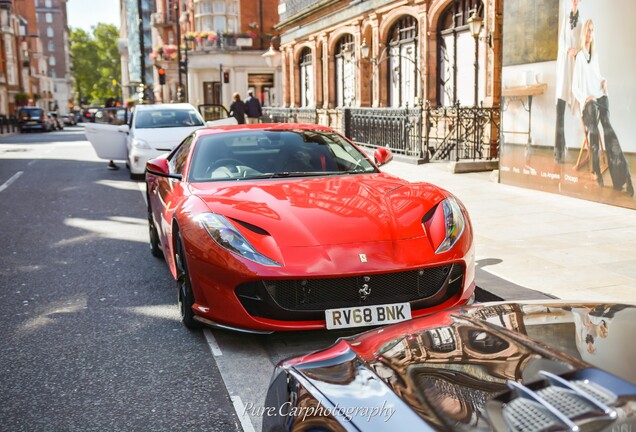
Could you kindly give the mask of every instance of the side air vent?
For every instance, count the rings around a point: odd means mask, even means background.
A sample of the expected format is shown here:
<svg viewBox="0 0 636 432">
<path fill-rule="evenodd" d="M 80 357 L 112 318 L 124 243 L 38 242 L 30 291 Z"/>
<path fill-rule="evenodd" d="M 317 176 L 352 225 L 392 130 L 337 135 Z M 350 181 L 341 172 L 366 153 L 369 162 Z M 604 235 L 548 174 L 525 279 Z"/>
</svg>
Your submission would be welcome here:
<svg viewBox="0 0 636 432">
<path fill-rule="evenodd" d="M 487 403 L 487 412 L 494 430 L 499 431 L 529 432 L 550 431 L 601 431 L 619 420 L 622 425 L 626 420 L 631 426 L 636 420 L 631 413 L 631 420 L 621 408 L 627 402 L 633 404 L 636 399 L 636 386 L 598 369 L 586 369 L 565 374 L 561 376 L 545 371 L 538 372 L 543 380 L 526 385 L 513 381 L 508 382 L 510 391 Z"/>
</svg>

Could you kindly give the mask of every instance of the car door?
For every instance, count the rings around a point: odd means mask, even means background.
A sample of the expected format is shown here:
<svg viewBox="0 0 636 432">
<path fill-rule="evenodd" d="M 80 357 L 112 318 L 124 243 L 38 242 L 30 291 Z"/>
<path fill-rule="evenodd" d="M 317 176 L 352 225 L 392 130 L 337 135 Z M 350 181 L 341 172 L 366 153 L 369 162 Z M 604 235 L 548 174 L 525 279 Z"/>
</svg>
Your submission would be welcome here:
<svg viewBox="0 0 636 432">
<path fill-rule="evenodd" d="M 174 212 L 183 196 L 183 187 L 182 182 L 173 178 L 163 177 L 157 177 L 154 183 L 149 185 L 149 197 L 152 207 L 155 226 L 157 228 L 161 244 L 165 254 L 169 257 L 173 256 L 170 249 L 172 242 L 170 241 L 172 234 L 171 226 Z M 190 135 L 176 147 L 174 151 L 168 156 L 168 163 L 171 174 L 183 174 L 186 162 L 194 136 Z"/>
<path fill-rule="evenodd" d="M 120 120 L 117 110 L 108 109 L 97 111 L 94 115 L 95 122 L 87 123 L 85 127 L 85 133 L 86 137 L 90 142 L 96 153 L 99 158 L 107 160 L 124 160 L 128 157 L 127 142 L 129 130 L 129 126 Z M 126 110 L 122 108 L 118 110 Z"/>
<path fill-rule="evenodd" d="M 229 112 L 223 105 L 213 104 L 203 104 L 197 106 L 200 113 L 204 119 L 206 127 L 211 127 L 229 125 L 233 125 L 238 124 L 237 120 L 233 117 L 229 116 Z"/>
</svg>

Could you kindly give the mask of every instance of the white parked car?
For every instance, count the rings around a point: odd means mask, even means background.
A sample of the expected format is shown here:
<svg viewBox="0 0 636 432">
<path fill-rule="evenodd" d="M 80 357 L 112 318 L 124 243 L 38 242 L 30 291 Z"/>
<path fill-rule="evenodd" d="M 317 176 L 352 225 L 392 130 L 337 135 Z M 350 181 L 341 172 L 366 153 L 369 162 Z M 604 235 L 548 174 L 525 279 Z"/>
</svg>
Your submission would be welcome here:
<svg viewBox="0 0 636 432">
<path fill-rule="evenodd" d="M 100 113 L 96 114 L 94 123 L 90 123 L 85 126 L 85 134 L 95 150 L 98 157 L 107 160 L 125 160 L 130 171 L 131 178 L 136 178 L 144 174 L 147 161 L 171 150 L 191 133 L 202 127 L 224 124 L 236 124 L 235 118 L 227 118 L 206 123 L 201 115 L 192 104 L 185 103 L 168 104 L 138 105 L 126 123 L 125 117 L 122 116 L 122 109 L 105 109 Z"/>
</svg>

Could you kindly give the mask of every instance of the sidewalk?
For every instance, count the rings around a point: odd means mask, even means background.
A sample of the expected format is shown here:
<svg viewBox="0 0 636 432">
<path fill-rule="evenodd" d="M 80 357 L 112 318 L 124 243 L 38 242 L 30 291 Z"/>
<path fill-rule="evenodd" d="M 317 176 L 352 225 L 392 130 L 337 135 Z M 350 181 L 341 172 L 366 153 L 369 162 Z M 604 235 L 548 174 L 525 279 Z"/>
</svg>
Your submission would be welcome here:
<svg viewBox="0 0 636 432">
<path fill-rule="evenodd" d="M 475 235 L 478 287 L 505 299 L 519 299 L 524 292 L 533 298 L 540 298 L 542 293 L 563 299 L 636 303 L 636 211 L 579 199 L 497 183 L 496 172 L 450 174 L 448 163 L 432 163 L 421 165 L 392 161 L 381 170 L 412 181 L 427 181 L 444 188 L 456 195 L 464 204 L 470 213 Z M 534 293 L 523 288 L 539 291 Z"/>
</svg>

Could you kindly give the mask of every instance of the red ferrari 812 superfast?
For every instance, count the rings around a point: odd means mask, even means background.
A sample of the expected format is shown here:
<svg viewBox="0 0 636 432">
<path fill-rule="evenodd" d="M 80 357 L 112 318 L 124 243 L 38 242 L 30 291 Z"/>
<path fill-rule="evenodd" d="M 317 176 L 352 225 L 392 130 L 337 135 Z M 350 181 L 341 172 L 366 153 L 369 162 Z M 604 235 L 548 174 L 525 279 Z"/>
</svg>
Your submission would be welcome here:
<svg viewBox="0 0 636 432">
<path fill-rule="evenodd" d="M 326 126 L 296 124 L 263 124 L 217 127 L 195 131 L 166 156 L 148 161 L 146 172 L 150 244 L 153 255 L 164 257 L 177 284 L 181 319 L 189 329 L 205 325 L 255 332 L 319 329 L 340 329 L 393 323 L 472 301 L 475 288 L 473 232 L 468 214 L 462 203 L 448 191 L 428 183 L 412 183 L 380 171 L 379 167 L 393 159 L 387 148 L 376 148 L 372 158 L 352 142 Z"/>
</svg>

